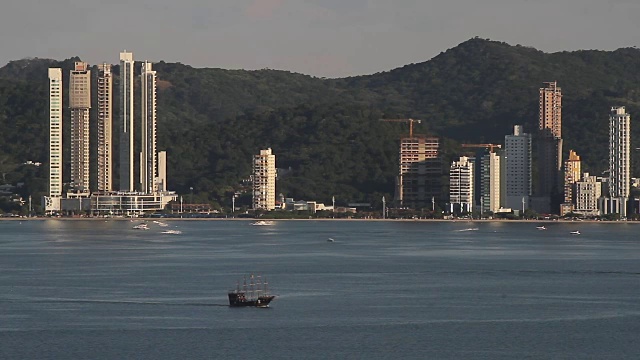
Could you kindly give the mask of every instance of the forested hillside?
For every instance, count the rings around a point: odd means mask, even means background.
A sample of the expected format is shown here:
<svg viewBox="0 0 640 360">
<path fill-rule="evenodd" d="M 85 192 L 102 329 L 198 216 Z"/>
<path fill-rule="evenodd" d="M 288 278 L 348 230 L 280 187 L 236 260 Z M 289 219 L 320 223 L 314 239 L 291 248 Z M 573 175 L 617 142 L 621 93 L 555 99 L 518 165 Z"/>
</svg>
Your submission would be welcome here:
<svg viewBox="0 0 640 360">
<path fill-rule="evenodd" d="M 161 62 L 153 65 L 158 74 L 158 149 L 168 150 L 169 188 L 188 194 L 193 186 L 195 200 L 229 206 L 232 192 L 241 188 L 251 169 L 251 156 L 262 148 L 273 147 L 279 168 L 292 169 L 278 181 L 278 191 L 288 196 L 329 202 L 334 194 L 339 203 L 351 201 L 379 201 L 382 195 L 392 196 L 397 165 L 398 137 L 409 130 L 405 124 L 379 122 L 380 118 L 410 117 L 424 120 L 414 131 L 443 137 L 445 162 L 460 154 L 460 142 L 502 142 L 514 124 L 525 124 L 525 131 L 534 131 L 537 125 L 538 88 L 546 81 L 558 81 L 564 93 L 563 130 L 566 151 L 574 148 L 582 157 L 584 170 L 600 174 L 607 166 L 608 111 L 612 105 L 627 106 L 633 121 L 640 113 L 640 49 L 630 48 L 613 51 L 584 51 L 547 54 L 534 49 L 474 38 L 423 63 L 413 64 L 384 73 L 340 79 L 322 79 L 283 71 L 267 70 L 252 71 L 193 68 L 187 65 Z M 61 62 L 45 59 L 29 59 L 14 61 L 0 69 L 0 182 L 27 181 L 23 193 L 37 196 L 46 190 L 46 165 L 36 168 L 19 165 L 28 160 L 46 162 L 48 158 L 47 67 L 63 67 L 66 78 L 76 57 Z M 632 142 L 639 137 L 640 130 L 632 124 Z M 117 135 L 119 123 L 114 117 L 114 130 Z M 114 114 L 117 114 L 117 76 L 116 93 Z"/>
</svg>

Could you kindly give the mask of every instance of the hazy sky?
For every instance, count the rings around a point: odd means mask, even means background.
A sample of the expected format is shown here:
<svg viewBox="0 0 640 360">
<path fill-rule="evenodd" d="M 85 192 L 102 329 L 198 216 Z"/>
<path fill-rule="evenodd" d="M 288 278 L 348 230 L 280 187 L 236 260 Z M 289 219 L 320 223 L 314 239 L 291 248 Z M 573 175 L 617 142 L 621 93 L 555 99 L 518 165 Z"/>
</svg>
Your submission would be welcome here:
<svg viewBox="0 0 640 360">
<path fill-rule="evenodd" d="M 536 47 L 547 52 L 581 49 L 615 49 L 621 47 L 640 46 L 640 0 L 282 0 L 17 0 L 4 2 L 0 11 L 0 64 L 27 57 L 47 57 L 61 60 L 76 55 L 93 64 L 105 61 L 116 64 L 120 50 L 133 51 L 136 60 L 180 62 L 197 67 L 243 68 L 248 69 L 273 68 L 320 76 L 334 77 L 375 73 L 415 62 L 422 62 L 474 36 Z"/>
</svg>

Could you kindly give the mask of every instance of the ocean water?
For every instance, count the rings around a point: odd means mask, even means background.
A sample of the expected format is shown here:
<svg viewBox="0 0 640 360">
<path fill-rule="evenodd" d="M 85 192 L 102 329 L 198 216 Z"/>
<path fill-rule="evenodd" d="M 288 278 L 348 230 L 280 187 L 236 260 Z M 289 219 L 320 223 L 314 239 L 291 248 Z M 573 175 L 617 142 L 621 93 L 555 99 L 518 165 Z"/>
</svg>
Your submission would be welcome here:
<svg viewBox="0 0 640 360">
<path fill-rule="evenodd" d="M 150 230 L 134 230 L 129 221 L 0 221 L 0 359 L 521 359 L 638 359 L 640 350 L 640 224 L 552 223 L 543 232 L 533 223 L 299 221 L 276 221 L 273 226 L 251 226 L 249 221 L 169 221 L 170 228 L 183 231 L 178 235 L 160 233 L 166 229 L 150 222 Z M 265 275 L 276 298 L 269 309 L 228 308 L 226 294 L 246 274 Z M 580 229 L 581 235 L 569 234 Z"/>
</svg>

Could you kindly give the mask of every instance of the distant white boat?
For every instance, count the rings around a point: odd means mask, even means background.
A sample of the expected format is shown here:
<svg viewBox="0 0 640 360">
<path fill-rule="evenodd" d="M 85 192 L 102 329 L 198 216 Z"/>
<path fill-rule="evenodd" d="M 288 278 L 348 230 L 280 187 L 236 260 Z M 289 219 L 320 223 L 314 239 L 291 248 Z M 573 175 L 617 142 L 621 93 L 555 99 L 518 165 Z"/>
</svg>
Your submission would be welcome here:
<svg viewBox="0 0 640 360">
<path fill-rule="evenodd" d="M 142 230 L 149 230 L 149 228 L 147 224 L 145 223 L 141 223 L 143 224 L 140 224 L 133 226 L 133 229 Z"/>
<path fill-rule="evenodd" d="M 252 225 L 257 226 L 269 226 L 274 224 L 275 223 L 271 221 L 267 221 L 261 220 L 254 223 L 252 223 Z"/>
<path fill-rule="evenodd" d="M 160 221 L 154 220 L 153 222 L 158 225 L 162 227 L 165 227 L 170 226 L 168 224 Z"/>
<path fill-rule="evenodd" d="M 538 230 L 546 230 L 548 229 L 544 226 L 540 226 L 536 227 Z"/>
<path fill-rule="evenodd" d="M 579 235 L 581 234 L 580 231 L 571 231 L 570 233 L 573 235 Z"/>
<path fill-rule="evenodd" d="M 456 230 L 459 232 L 475 231 L 479 230 L 479 228 L 468 228 L 464 229 Z"/>
<path fill-rule="evenodd" d="M 328 238 L 327 241 L 330 242 L 334 242 L 336 241 L 332 238 Z"/>
<path fill-rule="evenodd" d="M 164 234 L 175 234 L 177 235 L 182 234 L 182 231 L 178 230 L 166 230 L 161 232 Z"/>
</svg>

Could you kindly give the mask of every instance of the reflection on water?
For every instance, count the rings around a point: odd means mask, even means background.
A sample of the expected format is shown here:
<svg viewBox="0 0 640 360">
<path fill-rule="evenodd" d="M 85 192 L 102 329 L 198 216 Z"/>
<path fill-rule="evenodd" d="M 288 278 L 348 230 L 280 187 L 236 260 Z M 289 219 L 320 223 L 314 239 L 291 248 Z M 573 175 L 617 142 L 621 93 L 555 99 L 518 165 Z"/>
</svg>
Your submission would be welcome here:
<svg viewBox="0 0 640 360">
<path fill-rule="evenodd" d="M 640 246 L 636 225 L 548 223 L 546 231 L 539 231 L 534 223 L 299 221 L 277 221 L 273 226 L 252 226 L 250 221 L 166 221 L 168 227 L 147 221 L 148 230 L 132 229 L 139 221 L 44 221 L 2 222 L 0 237 L 0 336 L 5 358 L 41 358 L 44 351 L 52 358 L 121 358 L 123 351 L 147 359 L 252 357 L 337 358 L 494 358 L 594 357 L 632 358 L 635 351 L 640 300 Z M 278 295 L 270 309 L 233 309 L 226 307 L 226 293 L 242 276 L 254 273 L 268 277 L 272 292 Z M 178 230 L 181 234 L 162 234 L 168 229 Z M 580 237 L 569 234 L 579 227 Z"/>
</svg>

